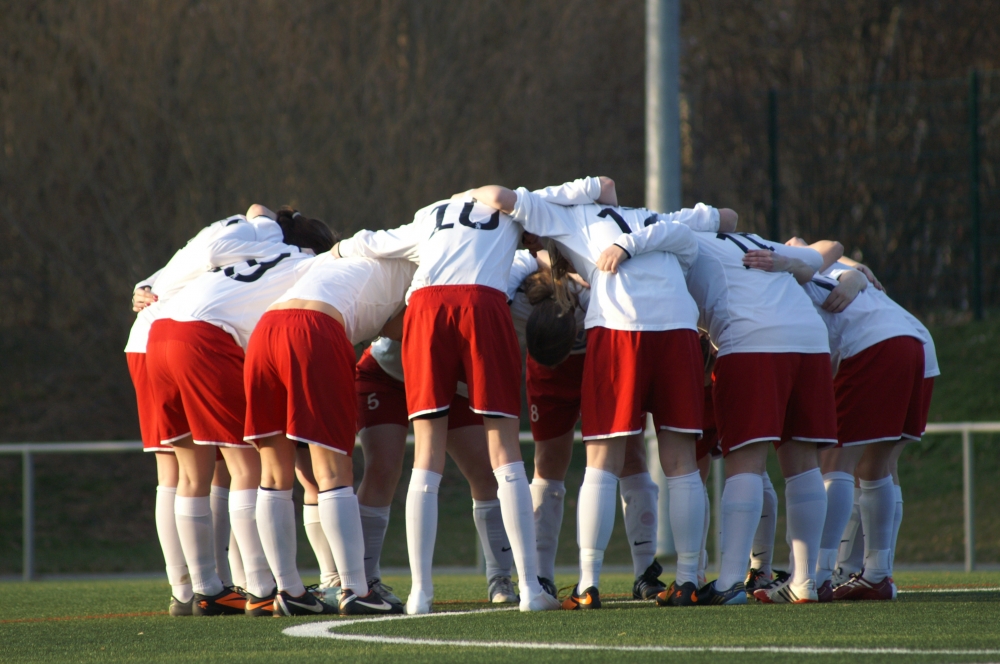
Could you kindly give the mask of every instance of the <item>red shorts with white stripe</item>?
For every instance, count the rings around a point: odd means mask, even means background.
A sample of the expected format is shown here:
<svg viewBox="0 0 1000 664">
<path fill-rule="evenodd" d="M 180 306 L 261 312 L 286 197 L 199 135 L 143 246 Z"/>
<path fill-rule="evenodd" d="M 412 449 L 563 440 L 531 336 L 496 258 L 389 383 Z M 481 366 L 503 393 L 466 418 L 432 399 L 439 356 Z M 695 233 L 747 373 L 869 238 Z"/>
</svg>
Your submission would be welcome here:
<svg viewBox="0 0 1000 664">
<path fill-rule="evenodd" d="M 526 365 L 526 385 L 530 424 L 533 437 L 535 441 L 546 441 L 560 436 L 573 429 L 580 416 L 581 392 L 586 354 L 570 354 L 565 360 L 555 367 L 547 367 L 536 362 L 528 355 Z"/>
<path fill-rule="evenodd" d="M 357 365 L 355 388 L 357 399 L 357 431 L 382 424 L 395 424 L 405 427 L 409 425 L 407 413 L 405 384 L 386 373 L 366 348 Z M 469 426 L 483 426 L 482 416 L 470 411 L 468 399 L 456 394 L 451 403 L 448 415 L 448 430 Z"/>
<path fill-rule="evenodd" d="M 839 446 L 848 446 L 901 439 L 920 440 L 927 419 L 924 413 L 924 355 L 922 343 L 914 337 L 900 336 L 880 342 L 841 362 L 834 382 L 838 421 Z"/>
<path fill-rule="evenodd" d="M 734 353 L 719 357 L 715 367 L 714 406 L 722 450 L 725 455 L 738 448 L 757 442 L 774 441 L 776 447 L 790 439 L 830 446 L 837 444 L 837 422 L 829 354 L 773 353 Z"/>
<path fill-rule="evenodd" d="M 713 389 L 712 385 L 704 386 L 704 407 L 703 430 L 702 437 L 697 441 L 696 448 L 696 458 L 700 459 L 705 456 L 710 454 L 713 458 L 721 456 L 721 449 L 719 446 L 719 438 L 714 411 L 713 394 Z"/>
<path fill-rule="evenodd" d="M 457 382 L 465 377 L 468 385 L 470 408 L 479 414 L 517 418 L 520 412 L 520 376 L 521 356 L 505 294 L 493 288 L 473 285 L 423 287 L 412 293 L 405 315 L 402 352 L 409 418 L 414 418 L 448 409 L 454 397 Z"/>
<path fill-rule="evenodd" d="M 651 413 L 657 430 L 667 429 L 684 433 L 700 434 L 702 430 L 704 369 L 698 334 L 692 330 L 648 331 L 626 331 L 596 327 L 589 329 L 581 399 L 583 440 L 606 438 L 639 433 L 644 429 L 643 411 Z"/>
<path fill-rule="evenodd" d="M 155 415 L 160 443 L 169 444 L 190 434 L 196 444 L 235 447 L 249 446 L 242 440 L 246 405 L 243 389 L 244 352 L 231 336 L 219 327 L 202 321 L 177 322 L 168 318 L 153 322 L 147 344 L 147 373 L 153 396 L 156 401 Z"/>
<path fill-rule="evenodd" d="M 283 433 L 290 439 L 331 449 L 348 455 L 352 454 L 355 441 L 354 422 L 356 418 L 354 394 L 355 353 L 342 325 L 332 317 L 322 312 L 300 309 L 281 309 L 266 312 L 254 330 L 248 345 L 244 381 L 247 398 L 247 413 L 244 437 L 247 441 Z"/>
<path fill-rule="evenodd" d="M 140 429 L 144 452 L 173 452 L 173 447 L 160 443 L 156 422 L 156 401 L 152 393 L 148 378 L 145 353 L 126 353 L 126 358 L 131 378 L 135 389 Z"/>
</svg>

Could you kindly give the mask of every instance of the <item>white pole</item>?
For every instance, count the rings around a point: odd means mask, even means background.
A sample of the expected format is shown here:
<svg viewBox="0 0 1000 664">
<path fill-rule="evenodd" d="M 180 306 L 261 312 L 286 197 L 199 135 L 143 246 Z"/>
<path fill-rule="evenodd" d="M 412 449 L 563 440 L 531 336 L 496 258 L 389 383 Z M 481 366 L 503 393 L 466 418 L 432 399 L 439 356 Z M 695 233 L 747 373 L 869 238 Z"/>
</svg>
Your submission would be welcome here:
<svg viewBox="0 0 1000 664">
<path fill-rule="evenodd" d="M 646 207 L 657 211 L 670 212 L 681 208 L 680 112 L 679 101 L 680 0 L 647 0 L 646 55 Z M 660 465 L 654 430 L 652 440 L 648 445 L 648 460 L 651 474 L 659 487 L 657 555 L 671 555 L 675 553 L 669 522 L 669 501 L 666 482 Z"/>
<path fill-rule="evenodd" d="M 970 430 L 966 428 L 962 431 L 963 478 L 964 546 L 964 565 L 966 573 L 975 570 L 975 538 L 974 515 L 974 470 L 973 449 Z"/>
<path fill-rule="evenodd" d="M 22 499 L 23 503 L 22 544 L 23 548 L 22 577 L 24 581 L 31 581 L 34 577 L 34 532 L 35 528 L 34 477 L 33 454 L 26 450 L 22 455 Z"/>
</svg>

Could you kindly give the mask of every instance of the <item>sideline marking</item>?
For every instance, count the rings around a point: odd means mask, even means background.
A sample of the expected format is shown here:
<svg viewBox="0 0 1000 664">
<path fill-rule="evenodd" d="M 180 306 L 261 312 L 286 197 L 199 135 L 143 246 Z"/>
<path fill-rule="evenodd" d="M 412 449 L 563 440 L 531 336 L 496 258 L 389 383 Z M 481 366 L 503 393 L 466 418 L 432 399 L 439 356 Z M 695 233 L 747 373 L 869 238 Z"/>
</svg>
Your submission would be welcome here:
<svg viewBox="0 0 1000 664">
<path fill-rule="evenodd" d="M 421 615 L 396 615 L 346 621 L 333 621 L 306 623 L 284 629 L 283 634 L 293 637 L 323 638 L 388 645 L 433 646 L 504 649 L 577 651 L 662 652 L 676 653 L 705 652 L 733 654 L 743 654 L 754 653 L 820 655 L 843 654 L 870 655 L 952 655 L 957 656 L 1000 655 L 1000 649 L 957 650 L 950 649 L 868 648 L 809 647 L 743 646 L 640 646 L 588 644 L 455 640 L 334 633 L 335 628 L 353 625 L 393 621 L 423 619 L 448 616 L 463 616 L 512 610 L 517 607 L 500 609 L 480 609 L 471 611 L 434 613 Z"/>
</svg>

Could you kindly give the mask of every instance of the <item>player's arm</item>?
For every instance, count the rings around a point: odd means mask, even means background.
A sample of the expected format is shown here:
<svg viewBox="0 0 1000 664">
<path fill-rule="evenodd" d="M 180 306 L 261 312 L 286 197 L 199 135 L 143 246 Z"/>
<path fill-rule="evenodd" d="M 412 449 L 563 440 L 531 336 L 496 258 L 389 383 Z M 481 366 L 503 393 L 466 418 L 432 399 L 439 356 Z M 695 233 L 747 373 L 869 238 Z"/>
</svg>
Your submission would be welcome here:
<svg viewBox="0 0 1000 664">
<path fill-rule="evenodd" d="M 159 297 L 152 292 L 156 281 L 163 270 L 162 268 L 149 277 L 141 281 L 134 286 L 131 302 L 133 311 L 138 312 L 157 301 Z"/>
<path fill-rule="evenodd" d="M 837 278 L 838 284 L 833 290 L 821 306 L 825 310 L 831 313 L 841 313 L 856 299 L 858 295 L 868 287 L 868 278 L 860 272 L 852 269 L 843 271 Z"/>
<path fill-rule="evenodd" d="M 399 258 L 419 262 L 419 243 L 431 235 L 432 229 L 427 226 L 429 220 L 433 226 L 430 212 L 435 208 L 425 208 L 417 213 L 417 218 L 411 223 L 394 229 L 377 231 L 363 230 L 333 246 L 332 253 L 338 257 Z"/>
<path fill-rule="evenodd" d="M 884 292 L 885 288 L 876 277 L 871 269 L 867 266 L 851 259 L 845 256 L 841 256 L 837 261 L 853 268 L 864 275 L 873 286 Z"/>
<path fill-rule="evenodd" d="M 513 213 L 518 197 L 515 192 L 505 187 L 498 185 L 489 185 L 470 190 L 467 194 L 477 201 L 507 214 Z"/>
<path fill-rule="evenodd" d="M 547 187 L 533 192 L 548 202 L 564 206 L 596 203 L 613 206 L 618 206 L 614 180 L 605 176 L 582 178 L 556 186 Z"/>
<path fill-rule="evenodd" d="M 784 245 L 776 245 L 773 251 L 765 249 L 748 251 L 743 258 L 743 263 L 746 267 L 771 272 L 788 272 L 801 284 L 807 283 L 815 274 L 823 262 L 822 256 L 816 251 L 807 247 L 792 247 Z"/>
<path fill-rule="evenodd" d="M 676 254 L 685 273 L 697 258 L 698 250 L 692 231 L 719 231 L 723 211 L 700 203 L 693 208 L 688 208 L 669 214 L 657 213 L 656 217 L 657 221 L 631 233 L 624 233 L 609 247 L 603 251 L 597 262 L 598 268 L 604 271 L 616 273 L 618 267 L 623 261 L 640 254 L 652 251 L 663 251 Z M 735 228 L 736 213 L 725 208 L 725 217 L 727 224 Z"/>
<path fill-rule="evenodd" d="M 512 300 L 517 290 L 525 278 L 538 269 L 544 253 L 546 266 L 548 262 L 548 257 L 546 252 L 540 251 L 537 259 L 527 250 L 519 250 L 515 252 L 513 261 L 509 275 L 507 287 L 507 298 L 508 302 Z"/>
</svg>

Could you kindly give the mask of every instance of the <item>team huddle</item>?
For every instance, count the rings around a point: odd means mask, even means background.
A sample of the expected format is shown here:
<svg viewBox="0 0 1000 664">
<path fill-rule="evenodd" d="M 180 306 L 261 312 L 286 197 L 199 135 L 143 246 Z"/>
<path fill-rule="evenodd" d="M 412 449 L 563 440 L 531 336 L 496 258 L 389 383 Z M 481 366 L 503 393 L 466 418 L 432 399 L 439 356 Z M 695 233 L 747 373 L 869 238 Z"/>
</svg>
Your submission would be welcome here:
<svg viewBox="0 0 1000 664">
<path fill-rule="evenodd" d="M 171 590 L 170 615 L 428 614 L 434 602 L 432 567 L 444 457 L 450 455 L 471 486 L 474 519 L 486 563 L 487 599 L 529 611 L 600 609 L 600 575 L 620 493 L 635 576 L 633 596 L 662 606 L 891 600 L 893 555 L 903 507 L 895 467 L 905 442 L 922 437 L 938 365 L 927 329 L 889 298 L 869 269 L 845 257 L 837 241 L 775 243 L 737 229 L 737 213 L 701 204 L 669 214 L 618 205 L 613 180 L 591 177 L 536 191 L 489 185 L 419 209 L 411 223 L 392 230 L 363 231 L 342 240 L 324 223 L 286 207 L 275 213 L 260 205 L 206 227 L 132 294 L 137 317 L 125 350 L 136 393 L 144 448 L 157 459 L 156 523 Z M 578 497 L 579 580 L 567 598 L 557 599 L 555 564 L 576 422 L 580 421 L 588 463 Z M 411 423 L 415 442 L 404 517 L 412 586 L 405 603 L 382 580 L 379 564 Z M 666 585 L 656 556 L 658 487 L 648 471 L 644 430 L 651 418 L 669 498 L 669 522 L 677 557 L 673 580 Z M 709 501 L 706 486 L 710 459 L 725 456 L 720 576 L 706 580 Z M 785 483 L 789 571 L 771 569 L 778 500 L 765 468 L 769 445 L 775 447 Z M 291 493 L 296 478 L 305 490 L 302 521 L 320 567 L 320 585 L 305 587 L 296 566 L 296 517 Z M 518 442 L 523 350 L 529 419 L 535 444 L 534 476 L 529 483 Z M 364 473 L 356 494 L 352 457 L 356 439 L 364 449 Z M 368 344 L 358 361 L 354 347 Z"/>
</svg>

